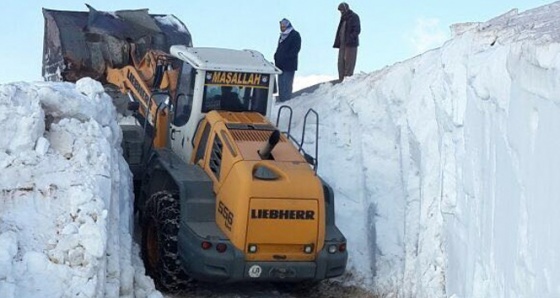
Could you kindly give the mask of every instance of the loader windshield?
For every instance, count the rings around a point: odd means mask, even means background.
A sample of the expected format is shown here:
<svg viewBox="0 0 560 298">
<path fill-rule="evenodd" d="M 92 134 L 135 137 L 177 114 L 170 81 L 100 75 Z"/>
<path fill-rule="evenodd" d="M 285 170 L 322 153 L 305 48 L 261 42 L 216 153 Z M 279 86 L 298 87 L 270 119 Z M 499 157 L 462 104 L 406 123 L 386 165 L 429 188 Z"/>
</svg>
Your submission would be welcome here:
<svg viewBox="0 0 560 298">
<path fill-rule="evenodd" d="M 202 111 L 204 113 L 214 110 L 224 110 L 237 112 L 246 111 L 254 111 L 265 115 L 266 112 L 269 88 L 269 74 L 260 74 L 246 73 L 230 72 L 208 71 L 206 75 L 203 100 Z"/>
</svg>

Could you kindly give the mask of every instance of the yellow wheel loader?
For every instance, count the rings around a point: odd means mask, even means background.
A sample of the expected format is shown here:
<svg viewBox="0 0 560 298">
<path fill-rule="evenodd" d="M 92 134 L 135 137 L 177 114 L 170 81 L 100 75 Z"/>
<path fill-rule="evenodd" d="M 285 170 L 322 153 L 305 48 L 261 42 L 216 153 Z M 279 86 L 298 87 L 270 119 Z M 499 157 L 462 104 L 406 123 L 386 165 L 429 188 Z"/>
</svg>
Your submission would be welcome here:
<svg viewBox="0 0 560 298">
<path fill-rule="evenodd" d="M 305 152 L 302 146 L 305 136 L 298 140 L 291 136 L 289 122 L 285 133 L 278 130 L 280 116 L 274 125 L 267 117 L 271 114 L 275 76 L 281 72 L 257 51 L 192 47 L 190 33 L 181 21 L 170 15 L 153 15 L 144 10 L 126 10 L 109 13 L 97 11 L 90 7 L 90 12 L 69 12 L 44 9 L 45 29 L 43 75 L 47 81 L 74 81 L 87 75 L 104 83 L 116 98 L 126 99 L 136 121 L 132 124 L 123 125 L 123 153 L 133 173 L 135 186 L 135 204 L 142 228 L 142 255 L 147 271 L 154 279 L 159 289 L 166 291 L 180 290 L 189 279 L 216 282 L 260 281 L 277 282 L 318 281 L 342 275 L 347 263 L 346 239 L 335 224 L 333 191 L 317 174 L 318 115 L 310 109 L 304 120 L 314 119 L 316 128 L 314 157 Z M 277 114 L 287 113 L 291 123 L 291 109 L 283 105 Z"/>
</svg>

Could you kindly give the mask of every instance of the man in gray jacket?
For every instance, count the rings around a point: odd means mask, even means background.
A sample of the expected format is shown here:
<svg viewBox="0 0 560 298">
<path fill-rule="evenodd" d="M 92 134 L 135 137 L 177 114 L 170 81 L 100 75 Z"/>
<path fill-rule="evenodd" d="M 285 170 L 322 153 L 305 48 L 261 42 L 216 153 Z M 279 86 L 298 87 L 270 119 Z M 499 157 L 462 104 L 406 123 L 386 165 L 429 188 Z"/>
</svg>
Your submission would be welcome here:
<svg viewBox="0 0 560 298">
<path fill-rule="evenodd" d="M 359 36 L 361 29 L 359 16 L 350 9 L 348 3 L 343 2 L 338 5 L 341 16 L 336 35 L 333 47 L 339 49 L 338 62 L 339 81 L 343 80 L 345 76 L 349 76 L 353 75 L 357 57 L 357 48 L 359 45 Z"/>
</svg>

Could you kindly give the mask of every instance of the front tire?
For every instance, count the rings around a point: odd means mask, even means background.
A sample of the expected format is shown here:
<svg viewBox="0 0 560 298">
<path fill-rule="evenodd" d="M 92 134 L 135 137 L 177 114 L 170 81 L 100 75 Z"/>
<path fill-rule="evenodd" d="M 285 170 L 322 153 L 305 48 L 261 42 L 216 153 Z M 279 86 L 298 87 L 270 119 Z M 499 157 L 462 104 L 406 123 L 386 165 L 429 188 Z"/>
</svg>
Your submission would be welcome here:
<svg viewBox="0 0 560 298">
<path fill-rule="evenodd" d="M 181 265 L 178 255 L 178 234 L 180 222 L 180 210 L 178 197 L 167 191 L 159 191 L 150 196 L 145 205 L 142 222 L 142 256 L 147 273 L 153 278 L 157 289 L 166 292 L 177 292 L 184 289 L 187 285 L 188 279 Z"/>
</svg>

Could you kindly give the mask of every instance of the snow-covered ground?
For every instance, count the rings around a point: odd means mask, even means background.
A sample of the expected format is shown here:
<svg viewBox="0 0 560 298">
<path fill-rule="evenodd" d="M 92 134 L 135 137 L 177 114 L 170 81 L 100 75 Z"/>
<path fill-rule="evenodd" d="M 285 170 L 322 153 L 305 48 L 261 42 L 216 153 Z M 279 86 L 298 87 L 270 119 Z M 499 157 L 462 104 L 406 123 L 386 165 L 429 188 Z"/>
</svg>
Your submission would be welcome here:
<svg viewBox="0 0 560 298">
<path fill-rule="evenodd" d="M 369 74 L 358 74 L 337 85 L 324 84 L 311 94 L 305 94 L 288 102 L 294 109 L 297 132 L 309 107 L 320 113 L 319 172 L 336 190 L 337 224 L 347 236 L 350 258 L 346 283 L 359 285 L 388 296 L 409 297 L 560 297 L 560 240 L 553 228 L 560 225 L 557 209 L 560 205 L 560 69 L 560 2 L 549 5 L 521 13 L 515 10 L 484 23 L 459 24 L 452 27 L 455 36 L 440 48 Z M 14 83 L 0 86 L 0 297 L 158 297 L 151 280 L 145 276 L 136 245 L 132 240 L 130 174 L 120 152 L 121 135 L 115 110 L 100 84 L 88 78 L 76 83 Z"/>
<path fill-rule="evenodd" d="M 308 87 L 318 84 L 318 83 L 327 82 L 338 78 L 334 76 L 324 75 L 317 75 L 299 76 L 296 72 L 296 75 L 294 79 L 293 87 L 293 91 L 295 92 L 305 88 Z"/>
</svg>

